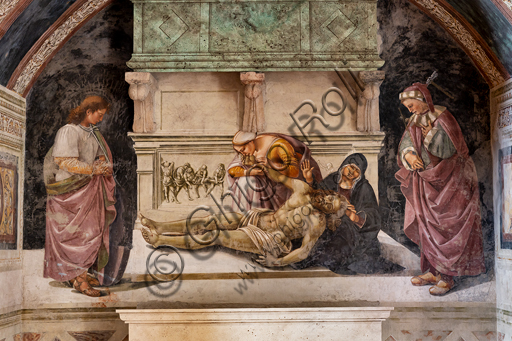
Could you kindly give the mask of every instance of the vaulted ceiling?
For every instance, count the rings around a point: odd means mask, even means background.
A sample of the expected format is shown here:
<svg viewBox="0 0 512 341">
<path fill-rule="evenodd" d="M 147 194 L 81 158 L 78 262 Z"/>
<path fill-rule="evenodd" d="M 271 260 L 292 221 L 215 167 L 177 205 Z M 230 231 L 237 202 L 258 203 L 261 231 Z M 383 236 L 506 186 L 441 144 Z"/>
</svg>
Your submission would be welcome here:
<svg viewBox="0 0 512 341">
<path fill-rule="evenodd" d="M 44 68 L 61 47 L 70 39 L 77 30 L 109 4 L 113 0 L 2 0 L 0 4 L 0 73 L 0 84 L 26 96 Z M 471 59 L 491 88 L 510 78 L 512 71 L 512 0 L 408 0 L 433 19 L 451 35 Z M 126 6 L 131 6 L 130 2 L 126 0 Z"/>
</svg>

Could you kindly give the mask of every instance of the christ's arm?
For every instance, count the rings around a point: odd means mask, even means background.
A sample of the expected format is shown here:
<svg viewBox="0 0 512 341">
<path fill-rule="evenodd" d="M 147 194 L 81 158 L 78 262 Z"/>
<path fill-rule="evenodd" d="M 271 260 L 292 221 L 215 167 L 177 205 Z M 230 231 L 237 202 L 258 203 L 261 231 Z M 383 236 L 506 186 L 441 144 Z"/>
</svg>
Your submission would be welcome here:
<svg viewBox="0 0 512 341">
<path fill-rule="evenodd" d="M 308 229 L 303 238 L 301 247 L 291 252 L 284 257 L 276 258 L 271 255 L 272 254 L 260 255 L 256 261 L 265 266 L 272 267 L 280 267 L 295 263 L 300 261 L 306 259 L 320 236 L 321 236 L 325 229 L 325 219 L 321 219 L 318 225 L 311 227 L 313 228 Z"/>
</svg>

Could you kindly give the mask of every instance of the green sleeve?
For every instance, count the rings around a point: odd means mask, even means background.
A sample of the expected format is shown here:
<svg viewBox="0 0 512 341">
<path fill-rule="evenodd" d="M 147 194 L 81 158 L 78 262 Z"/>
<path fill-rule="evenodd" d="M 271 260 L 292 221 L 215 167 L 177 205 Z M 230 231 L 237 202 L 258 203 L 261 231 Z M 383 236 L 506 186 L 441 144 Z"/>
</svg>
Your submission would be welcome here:
<svg viewBox="0 0 512 341">
<path fill-rule="evenodd" d="M 411 137 L 409 131 L 407 130 L 404 134 L 403 138 L 399 146 L 399 154 L 401 154 L 401 152 L 407 148 L 412 147 L 413 147 L 413 145 Z"/>
<path fill-rule="evenodd" d="M 448 135 L 440 125 L 437 126 L 437 131 L 434 135 L 430 143 L 427 148 L 428 151 L 435 156 L 444 159 L 450 158 L 451 156 L 455 154 L 456 150 L 455 146 L 450 139 Z"/>
</svg>

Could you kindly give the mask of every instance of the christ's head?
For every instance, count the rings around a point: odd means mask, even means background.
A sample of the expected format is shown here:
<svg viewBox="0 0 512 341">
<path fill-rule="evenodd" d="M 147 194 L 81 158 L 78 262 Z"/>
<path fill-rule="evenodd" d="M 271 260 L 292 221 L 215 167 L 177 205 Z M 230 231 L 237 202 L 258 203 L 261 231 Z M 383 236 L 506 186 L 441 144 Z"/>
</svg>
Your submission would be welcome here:
<svg viewBox="0 0 512 341">
<path fill-rule="evenodd" d="M 346 200 L 343 200 L 342 196 L 337 193 L 333 191 L 325 190 L 312 190 L 311 194 L 311 203 L 314 208 L 326 214 L 334 214 L 338 212 L 343 206 Z"/>
</svg>

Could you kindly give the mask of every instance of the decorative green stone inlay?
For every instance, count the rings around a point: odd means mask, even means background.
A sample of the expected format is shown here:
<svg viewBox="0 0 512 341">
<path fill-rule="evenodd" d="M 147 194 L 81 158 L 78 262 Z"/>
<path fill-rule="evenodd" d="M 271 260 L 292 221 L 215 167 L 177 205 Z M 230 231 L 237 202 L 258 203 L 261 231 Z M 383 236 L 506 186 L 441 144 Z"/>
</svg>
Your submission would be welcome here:
<svg viewBox="0 0 512 341">
<path fill-rule="evenodd" d="M 377 52 L 376 0 L 358 1 L 353 0 L 333 1 L 320 0 L 300 1 L 281 1 L 227 0 L 192 2 L 180 0 L 132 0 L 134 4 L 134 53 L 128 65 L 136 71 L 158 72 L 179 71 L 244 71 L 251 70 L 268 71 L 323 70 L 341 69 L 366 70 L 378 68 L 383 64 Z"/>
</svg>

